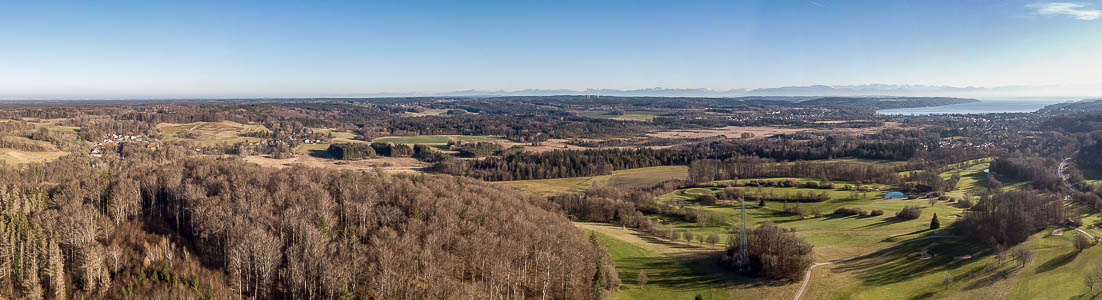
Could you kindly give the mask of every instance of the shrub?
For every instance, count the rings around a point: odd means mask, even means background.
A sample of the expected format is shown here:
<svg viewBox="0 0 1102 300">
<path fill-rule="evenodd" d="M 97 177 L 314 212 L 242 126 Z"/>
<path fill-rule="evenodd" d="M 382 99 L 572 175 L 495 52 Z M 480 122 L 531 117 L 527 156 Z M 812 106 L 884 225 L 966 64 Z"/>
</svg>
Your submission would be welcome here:
<svg viewBox="0 0 1102 300">
<path fill-rule="evenodd" d="M 1035 255 L 1033 251 L 1023 246 L 1018 246 L 1012 249 L 1009 255 L 1023 267 L 1032 263 L 1034 259 Z"/>
<path fill-rule="evenodd" d="M 377 155 L 384 156 L 391 156 L 391 148 L 392 144 L 388 143 L 380 142 L 372 142 L 370 145 L 374 150 Z"/>
<path fill-rule="evenodd" d="M 930 228 L 931 230 L 935 230 L 940 228 L 940 223 L 937 217 L 936 213 L 934 213 L 931 221 Z"/>
<path fill-rule="evenodd" d="M 451 157 L 439 151 L 434 150 L 432 147 L 424 145 L 417 144 L 413 146 L 414 157 L 426 162 L 437 162 L 442 161 Z"/>
<path fill-rule="evenodd" d="M 714 205 L 718 200 L 714 194 L 710 193 L 706 193 L 696 198 L 696 199 L 700 204 L 707 205 Z"/>
<path fill-rule="evenodd" d="M 921 207 L 916 205 L 909 205 L 895 215 L 897 217 L 909 220 L 918 219 L 921 215 Z"/>
<path fill-rule="evenodd" d="M 849 216 L 862 214 L 864 211 L 859 208 L 839 208 L 834 211 L 834 214 Z"/>
<path fill-rule="evenodd" d="M 883 210 L 875 209 L 877 210 L 872 210 L 870 213 L 871 216 L 880 216 L 884 214 L 884 212 Z"/>
<path fill-rule="evenodd" d="M 972 207 L 973 204 L 971 200 L 967 199 L 961 199 L 957 202 L 956 206 L 959 208 L 968 208 Z"/>
<path fill-rule="evenodd" d="M 788 214 L 793 215 L 798 215 L 803 216 L 804 212 L 802 208 L 800 207 L 793 207 L 795 206 L 791 207 L 785 208 L 785 212 Z"/>
<path fill-rule="evenodd" d="M 1077 234 L 1074 239 L 1074 246 L 1077 253 L 1082 251 L 1090 247 L 1091 245 L 1090 241 L 1085 237 L 1081 234 Z"/>
<path fill-rule="evenodd" d="M 414 152 L 413 148 L 409 145 L 405 144 L 391 144 L 390 147 L 390 156 L 395 157 L 407 157 L 412 156 Z"/>
</svg>

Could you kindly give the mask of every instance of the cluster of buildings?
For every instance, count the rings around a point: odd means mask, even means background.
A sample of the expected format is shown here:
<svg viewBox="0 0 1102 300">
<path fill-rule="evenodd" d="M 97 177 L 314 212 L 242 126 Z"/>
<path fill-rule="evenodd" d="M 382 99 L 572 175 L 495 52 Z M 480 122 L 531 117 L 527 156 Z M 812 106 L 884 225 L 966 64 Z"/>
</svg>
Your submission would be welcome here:
<svg viewBox="0 0 1102 300">
<path fill-rule="evenodd" d="M 140 136 L 123 135 L 113 134 L 94 144 L 93 145 L 89 153 L 93 155 L 101 155 L 109 151 L 117 151 L 121 143 L 132 141 L 141 141 L 145 139 Z"/>
</svg>

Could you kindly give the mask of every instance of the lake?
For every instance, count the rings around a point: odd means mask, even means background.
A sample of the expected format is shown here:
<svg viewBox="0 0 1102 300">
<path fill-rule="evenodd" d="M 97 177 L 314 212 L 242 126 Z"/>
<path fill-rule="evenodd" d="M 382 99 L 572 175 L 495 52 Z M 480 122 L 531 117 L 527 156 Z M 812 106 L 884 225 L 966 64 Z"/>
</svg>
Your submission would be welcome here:
<svg viewBox="0 0 1102 300">
<path fill-rule="evenodd" d="M 1067 100 L 1053 100 L 985 100 L 980 102 L 959 104 L 931 107 L 892 109 L 879 110 L 877 114 L 886 115 L 918 115 L 941 114 L 974 114 L 997 113 L 1024 113 L 1036 111 L 1048 105 L 1065 102 Z"/>
</svg>

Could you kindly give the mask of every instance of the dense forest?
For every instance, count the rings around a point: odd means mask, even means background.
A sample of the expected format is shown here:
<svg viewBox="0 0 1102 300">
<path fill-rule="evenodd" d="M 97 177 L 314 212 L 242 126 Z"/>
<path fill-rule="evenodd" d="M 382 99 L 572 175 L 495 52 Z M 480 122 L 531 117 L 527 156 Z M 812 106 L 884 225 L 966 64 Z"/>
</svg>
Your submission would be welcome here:
<svg viewBox="0 0 1102 300">
<path fill-rule="evenodd" d="M 230 298 L 239 295 L 261 298 L 325 298 L 349 296 L 392 299 L 525 297 L 586 298 L 613 290 L 620 284 L 605 251 L 578 232 L 561 216 L 544 210 L 546 203 L 478 182 L 440 175 L 380 175 L 304 168 L 269 169 L 238 161 L 207 158 L 181 159 L 170 153 L 150 153 L 149 161 L 120 161 L 106 165 L 73 158 L 19 171 L 5 171 L 0 244 L 0 277 L 6 298 L 123 297 L 163 291 L 200 298 Z M 604 282 L 592 282 L 597 272 Z"/>
</svg>

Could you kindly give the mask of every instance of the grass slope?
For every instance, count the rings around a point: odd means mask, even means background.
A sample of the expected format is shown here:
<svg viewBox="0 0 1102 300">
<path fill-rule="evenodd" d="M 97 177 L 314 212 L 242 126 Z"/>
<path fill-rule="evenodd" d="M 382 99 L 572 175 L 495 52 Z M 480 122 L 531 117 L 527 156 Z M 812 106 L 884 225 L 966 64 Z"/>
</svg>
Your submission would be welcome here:
<svg viewBox="0 0 1102 300">
<path fill-rule="evenodd" d="M 596 186 L 609 186 L 620 187 L 653 185 L 670 179 L 685 179 L 688 174 L 688 166 L 661 166 L 655 167 L 621 170 L 615 171 L 609 175 L 582 177 L 547 179 L 493 182 L 500 185 L 508 186 L 521 192 L 539 196 L 546 196 L 572 192 L 580 192 Z"/>
<path fill-rule="evenodd" d="M 659 240 L 635 231 L 606 224 L 592 223 L 574 223 L 580 228 L 588 232 L 594 232 L 599 242 L 607 248 L 611 257 L 615 264 L 622 283 L 620 290 L 612 299 L 693 299 L 697 294 L 706 299 L 781 299 L 794 296 L 798 284 L 778 284 L 739 276 L 718 265 L 721 247 L 701 246 Z M 636 280 L 639 270 L 646 270 L 649 279 L 646 287 L 640 287 Z"/>
</svg>

